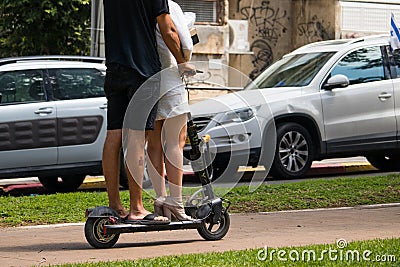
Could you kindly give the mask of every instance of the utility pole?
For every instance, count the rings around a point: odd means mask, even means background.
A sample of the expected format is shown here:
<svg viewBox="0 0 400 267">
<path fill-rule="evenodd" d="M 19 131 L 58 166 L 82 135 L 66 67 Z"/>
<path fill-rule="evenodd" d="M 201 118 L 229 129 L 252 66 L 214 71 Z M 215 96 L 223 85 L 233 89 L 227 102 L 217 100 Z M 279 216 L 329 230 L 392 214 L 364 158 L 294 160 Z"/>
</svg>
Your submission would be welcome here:
<svg viewBox="0 0 400 267">
<path fill-rule="evenodd" d="M 93 56 L 99 57 L 103 57 L 105 56 L 104 51 L 104 33 L 103 35 L 104 27 L 104 21 L 103 4 L 103 0 L 92 0 L 91 13 L 91 51 L 90 55 Z"/>
</svg>

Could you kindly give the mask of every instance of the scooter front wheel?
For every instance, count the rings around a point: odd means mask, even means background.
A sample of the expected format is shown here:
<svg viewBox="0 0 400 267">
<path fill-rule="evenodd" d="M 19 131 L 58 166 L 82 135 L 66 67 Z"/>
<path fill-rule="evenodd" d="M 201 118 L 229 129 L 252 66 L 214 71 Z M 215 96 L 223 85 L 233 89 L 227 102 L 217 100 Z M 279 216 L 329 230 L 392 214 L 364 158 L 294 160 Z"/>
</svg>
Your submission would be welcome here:
<svg viewBox="0 0 400 267">
<path fill-rule="evenodd" d="M 89 217 L 85 224 L 85 236 L 88 242 L 92 247 L 97 248 L 111 248 L 117 242 L 119 238 L 119 234 L 104 234 L 104 226 L 110 223 L 108 217 L 103 217 L 91 218 Z"/>
<path fill-rule="evenodd" d="M 222 239 L 227 233 L 229 229 L 230 225 L 230 217 L 228 212 L 224 211 L 221 215 L 221 217 L 218 223 L 213 223 L 211 216 L 203 220 L 199 228 L 197 228 L 198 233 L 206 240 L 210 241 L 214 241 Z"/>
</svg>

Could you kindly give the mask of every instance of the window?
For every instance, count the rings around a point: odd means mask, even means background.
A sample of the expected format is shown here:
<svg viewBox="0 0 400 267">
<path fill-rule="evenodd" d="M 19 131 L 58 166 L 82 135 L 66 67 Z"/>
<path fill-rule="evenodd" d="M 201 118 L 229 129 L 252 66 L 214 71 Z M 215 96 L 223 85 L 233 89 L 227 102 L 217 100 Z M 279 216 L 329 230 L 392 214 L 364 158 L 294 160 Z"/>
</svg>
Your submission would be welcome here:
<svg viewBox="0 0 400 267">
<path fill-rule="evenodd" d="M 214 0 L 209 1 L 201 0 L 177 0 L 174 2 L 178 3 L 184 12 L 191 12 L 196 13 L 196 22 L 218 22 L 219 18 L 218 17 L 218 11 L 219 5 L 218 1 Z"/>
<path fill-rule="evenodd" d="M 88 69 L 84 68 L 78 69 L 66 68 L 68 69 L 49 69 L 49 74 L 50 82 L 52 86 L 52 91 L 49 95 L 49 98 L 53 100 L 62 100 L 77 99 L 97 97 L 103 97 L 104 95 L 103 84 L 104 86 L 104 73 L 96 69 Z"/>
<path fill-rule="evenodd" d="M 380 47 L 376 46 L 377 47 L 369 47 L 360 49 L 350 53 L 343 58 L 334 68 L 331 73 L 331 76 L 342 74 L 348 77 L 350 84 L 355 84 L 371 82 L 376 81 L 380 81 L 386 79 L 384 70 L 383 61 L 382 55 Z"/>
<path fill-rule="evenodd" d="M 22 71 L 18 71 L 4 72 L 0 74 L 0 84 L 1 104 L 18 103 L 25 102 L 42 101 L 46 101 L 46 96 L 45 91 L 43 85 L 43 78 L 42 71 L 38 70 L 26 70 Z"/>
<path fill-rule="evenodd" d="M 325 52 L 323 53 L 314 53 L 298 54 L 290 56 L 286 56 L 272 65 L 259 76 L 258 76 L 254 82 L 258 86 L 255 88 L 250 86 L 246 89 L 268 88 L 285 87 L 299 87 L 308 85 L 314 78 L 321 69 L 332 56 L 335 52 Z"/>
<path fill-rule="evenodd" d="M 396 78 L 400 78 L 400 49 L 398 49 L 393 52 L 393 57 L 395 65 L 396 72 L 395 76 Z"/>
</svg>

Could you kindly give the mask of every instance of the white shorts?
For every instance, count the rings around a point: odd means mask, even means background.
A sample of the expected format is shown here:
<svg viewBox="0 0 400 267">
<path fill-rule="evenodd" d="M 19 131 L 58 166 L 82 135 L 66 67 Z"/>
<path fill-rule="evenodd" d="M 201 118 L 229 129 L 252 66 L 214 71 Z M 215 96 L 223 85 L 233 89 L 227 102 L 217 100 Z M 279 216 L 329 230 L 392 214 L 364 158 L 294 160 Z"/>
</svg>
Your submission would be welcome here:
<svg viewBox="0 0 400 267">
<path fill-rule="evenodd" d="M 168 93 L 161 97 L 161 98 L 158 103 L 158 108 L 156 120 L 161 120 L 174 117 L 183 114 L 189 113 L 189 107 L 187 95 L 185 91 L 182 91 L 184 92 L 170 94 Z"/>
</svg>

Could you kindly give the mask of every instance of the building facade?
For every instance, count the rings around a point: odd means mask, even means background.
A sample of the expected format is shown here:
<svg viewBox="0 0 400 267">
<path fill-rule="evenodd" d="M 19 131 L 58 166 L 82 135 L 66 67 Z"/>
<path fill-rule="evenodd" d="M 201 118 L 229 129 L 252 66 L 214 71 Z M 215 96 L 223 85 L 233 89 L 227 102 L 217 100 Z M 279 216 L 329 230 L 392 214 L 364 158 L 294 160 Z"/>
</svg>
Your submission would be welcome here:
<svg viewBox="0 0 400 267">
<path fill-rule="evenodd" d="M 242 72 L 252 79 L 267 67 L 287 53 L 305 44 L 318 41 L 342 38 L 352 38 L 369 34 L 388 33 L 390 13 L 394 13 L 396 17 L 400 18 L 400 1 L 396 0 L 303 0 L 174 0 L 181 6 L 184 11 L 196 13 L 196 26 L 201 42 L 195 46 L 193 60 L 210 62 L 210 66 L 216 66 L 220 63 L 227 65 Z M 102 27 L 103 23 L 102 0 L 93 0 L 92 11 L 92 55 L 104 56 Z M 216 83 L 224 83 L 228 86 L 241 86 L 240 82 L 235 81 L 235 77 L 229 77 L 228 71 L 214 67 L 212 72 L 217 77 L 225 77 Z"/>
</svg>

